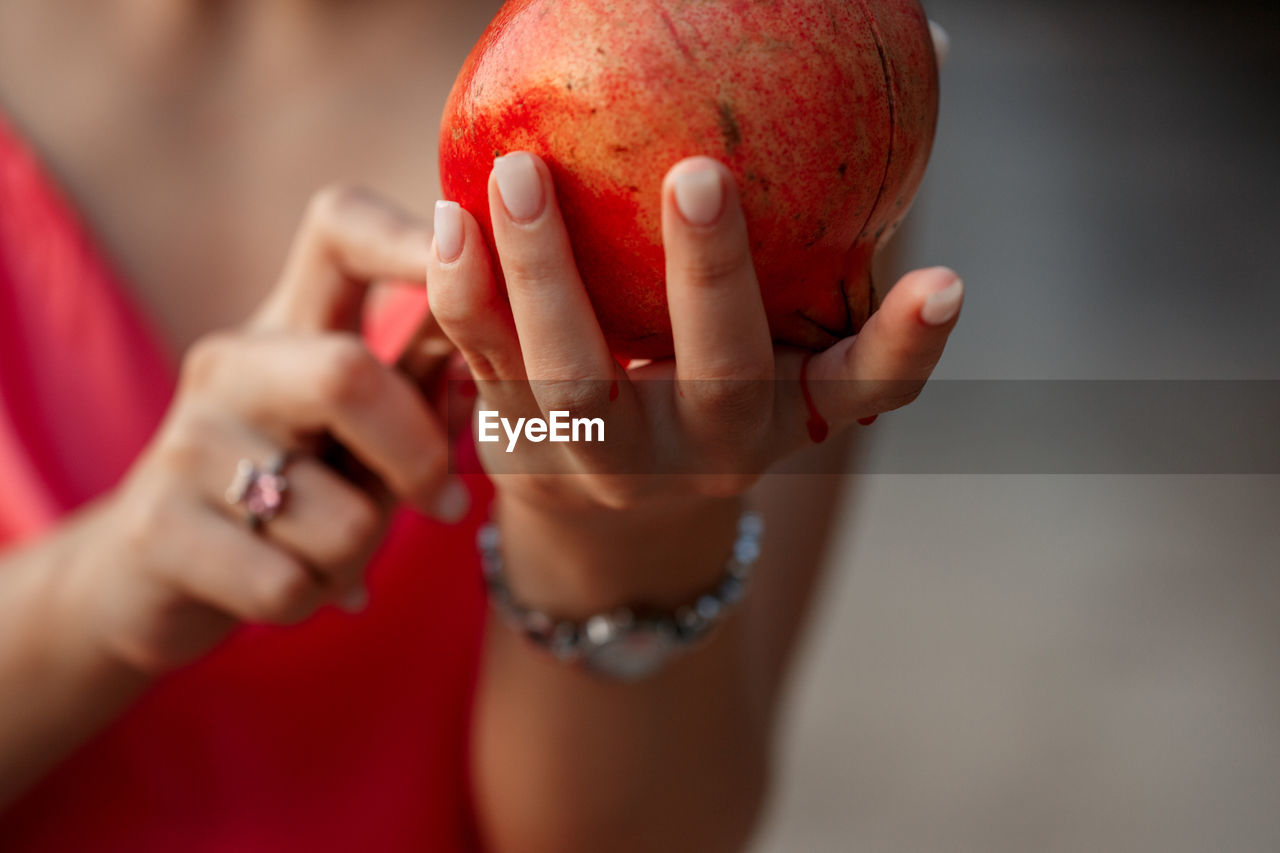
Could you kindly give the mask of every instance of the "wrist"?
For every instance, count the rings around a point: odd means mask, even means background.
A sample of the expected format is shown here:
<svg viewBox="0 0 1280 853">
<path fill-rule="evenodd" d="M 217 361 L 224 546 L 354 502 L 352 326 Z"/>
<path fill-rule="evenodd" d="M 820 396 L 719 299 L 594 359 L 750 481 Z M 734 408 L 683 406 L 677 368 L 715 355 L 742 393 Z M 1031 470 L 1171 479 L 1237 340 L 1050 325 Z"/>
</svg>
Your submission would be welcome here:
<svg viewBox="0 0 1280 853">
<path fill-rule="evenodd" d="M 117 558 L 122 549 L 111 544 L 120 526 L 110 511 L 110 504 L 105 502 L 88 510 L 75 522 L 60 545 L 62 554 L 57 571 L 51 573 L 48 596 L 51 619 L 59 628 L 61 656 L 89 679 L 99 683 L 144 684 L 153 679 L 156 672 L 134 659 L 121 644 L 115 641 L 118 612 L 129 610 L 119 603 L 129 596 L 133 583 L 119 577 Z"/>
<path fill-rule="evenodd" d="M 481 527 L 477 539 L 489 597 L 505 624 L 562 662 L 574 662 L 596 675 L 613 680 L 633 681 L 652 676 L 674 657 L 693 649 L 714 633 L 746 593 L 760 549 L 763 522 L 758 512 L 744 511 L 736 515 L 736 536 L 723 558 L 714 583 L 702 582 L 695 596 L 682 592 L 680 604 L 674 606 L 676 584 L 663 572 L 656 586 L 651 580 L 659 568 L 669 567 L 657 545 L 640 549 L 639 561 L 654 560 L 640 575 L 643 585 L 628 579 L 625 594 L 614 579 L 578 601 L 594 601 L 593 606 L 602 609 L 586 618 L 572 615 L 564 603 L 571 593 L 562 593 L 556 610 L 532 604 L 514 589 L 508 577 L 502 531 L 493 521 Z M 665 525 L 697 523 L 698 516 L 687 509 L 678 515 L 660 514 L 665 526 L 660 536 L 645 536 L 646 543 L 679 542 L 682 529 L 673 530 Z M 594 537 L 612 540 L 609 551 L 635 555 L 637 548 L 625 549 L 629 541 L 610 535 L 616 531 L 594 524 L 584 528 Z M 557 576 L 562 589 L 583 590 L 581 575 L 565 587 L 564 578 L 574 576 L 568 572 Z M 689 579 L 701 572 L 691 572 L 679 578 L 678 587 L 689 589 Z M 695 507 L 717 515 L 724 502 Z M 624 524 L 634 535 L 635 514 L 631 513 Z"/>
<path fill-rule="evenodd" d="M 85 544 L 99 511 L 92 508 L 54 534 L 15 555 L 12 564 L 4 566 L 5 596 L 0 603 L 0 622 L 9 660 L 21 671 L 29 672 L 42 685 L 39 690 L 31 683 L 33 694 L 50 690 L 66 690 L 87 706 L 108 702 L 117 689 L 146 681 L 110 654 L 97 634 L 99 604 L 104 596 L 97 579 L 103 572 L 92 572 L 88 555 L 94 550 Z M 92 694 L 93 700 L 84 700 L 80 693 Z"/>
<path fill-rule="evenodd" d="M 719 579 L 732 548 L 743 503 L 741 498 L 679 498 L 635 508 L 619 509 L 596 507 L 572 510 L 499 493 L 494 516 L 502 532 L 506 577 L 512 594 L 524 604 L 567 618 L 582 618 L 611 609 L 640 603 L 657 608 L 678 607 Z"/>
</svg>

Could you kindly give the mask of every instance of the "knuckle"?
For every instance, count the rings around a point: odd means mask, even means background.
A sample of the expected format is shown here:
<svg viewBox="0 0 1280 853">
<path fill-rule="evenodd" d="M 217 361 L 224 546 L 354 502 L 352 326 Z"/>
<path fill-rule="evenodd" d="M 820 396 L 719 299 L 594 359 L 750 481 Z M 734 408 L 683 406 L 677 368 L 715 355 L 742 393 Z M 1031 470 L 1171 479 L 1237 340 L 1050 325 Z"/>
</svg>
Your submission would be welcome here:
<svg viewBox="0 0 1280 853">
<path fill-rule="evenodd" d="M 108 635 L 105 639 L 106 646 L 125 664 L 136 671 L 153 676 L 160 676 L 184 661 L 175 656 L 170 649 L 171 642 L 166 642 L 166 638 L 141 637 L 125 632 Z"/>
<path fill-rule="evenodd" d="M 921 394 L 925 386 L 925 380 L 913 381 L 888 382 L 878 390 L 874 397 L 876 407 L 879 411 L 886 412 L 904 407 L 914 402 Z"/>
<path fill-rule="evenodd" d="M 207 443 L 200 436 L 208 432 L 194 421 L 185 424 L 161 441 L 156 449 L 155 462 L 159 468 L 171 477 L 192 478 L 204 469 Z"/>
<path fill-rule="evenodd" d="M 210 448 L 224 441 L 225 437 L 216 424 L 212 413 L 188 402 L 179 410 L 178 415 L 157 440 L 152 458 L 158 469 L 173 478 L 186 482 L 197 482 L 209 467 Z"/>
<path fill-rule="evenodd" d="M 135 490 L 123 508 L 120 529 L 124 546 L 132 554 L 139 557 L 151 552 L 158 532 L 171 528 L 172 501 L 163 489 L 153 487 Z"/>
<path fill-rule="evenodd" d="M 368 202 L 370 195 L 368 190 L 357 185 L 343 182 L 335 182 L 325 186 L 313 194 L 308 204 L 306 218 L 309 224 L 322 228 L 327 227 L 349 215 L 352 210 L 360 208 Z"/>
<path fill-rule="evenodd" d="M 380 377 L 383 367 L 373 354 L 355 337 L 350 335 L 341 335 L 333 338 L 320 365 L 320 375 L 317 388 L 322 400 L 337 406 L 345 406 L 365 399 Z"/>
<path fill-rule="evenodd" d="M 431 313 L 445 329 L 454 329 L 465 328 L 468 323 L 474 322 L 485 306 L 479 294 L 479 288 L 472 287 L 457 277 L 450 275 L 432 281 L 427 290 L 429 308 Z"/>
<path fill-rule="evenodd" d="M 696 382 L 693 393 L 700 411 L 720 425 L 728 425 L 737 434 L 751 434 L 764 426 L 772 397 L 771 383 L 755 380 L 733 379 L 701 379 Z"/>
<path fill-rule="evenodd" d="M 248 616 L 252 621 L 273 624 L 292 624 L 306 617 L 314 607 L 316 596 L 315 585 L 306 569 L 296 560 L 281 554 L 256 569 L 258 583 Z"/>
<path fill-rule="evenodd" d="M 343 563 L 356 559 L 364 554 L 376 539 L 382 522 L 381 513 L 371 500 L 357 495 L 350 495 L 342 508 L 329 520 L 332 526 L 331 531 L 334 541 L 334 556 L 337 562 Z"/>
<path fill-rule="evenodd" d="M 564 261 L 560 256 L 543 252 L 517 249 L 512 251 L 502 259 L 503 272 L 509 286 L 521 286 L 527 284 L 539 285 L 563 279 L 567 274 Z"/>
<path fill-rule="evenodd" d="M 212 383 L 226 357 L 228 349 L 234 345 L 235 336 L 225 333 L 214 333 L 198 339 L 188 350 L 182 362 L 181 371 L 182 385 L 189 387 L 206 387 Z"/>
<path fill-rule="evenodd" d="M 421 495 L 433 491 L 448 473 L 449 461 L 447 449 L 432 442 L 432 445 L 422 450 L 411 473 L 407 478 L 404 488 L 408 494 Z"/>
<path fill-rule="evenodd" d="M 425 250 L 430 244 L 429 232 L 419 220 L 367 187 L 338 182 L 325 187 L 313 195 L 303 220 L 302 243 L 313 251 L 323 251 L 328 247 L 356 244 L 379 245 L 388 251 L 401 251 L 409 248 Z"/>
<path fill-rule="evenodd" d="M 704 246 L 702 251 L 684 262 L 680 270 L 683 280 L 692 286 L 713 287 L 740 280 L 755 275 L 750 256 L 745 246 L 727 245 L 717 241 Z"/>
<path fill-rule="evenodd" d="M 567 412 L 569 418 L 589 418 L 597 416 L 606 408 L 609 394 L 608 381 L 571 379 L 546 379 L 533 382 L 535 396 L 547 412 L 558 411 Z"/>
</svg>

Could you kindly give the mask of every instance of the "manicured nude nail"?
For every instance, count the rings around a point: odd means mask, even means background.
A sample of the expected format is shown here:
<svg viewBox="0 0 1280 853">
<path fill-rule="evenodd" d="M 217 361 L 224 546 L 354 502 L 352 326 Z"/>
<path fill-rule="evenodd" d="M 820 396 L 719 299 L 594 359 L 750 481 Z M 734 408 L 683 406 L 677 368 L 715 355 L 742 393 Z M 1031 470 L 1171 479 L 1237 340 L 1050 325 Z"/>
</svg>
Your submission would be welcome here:
<svg viewBox="0 0 1280 853">
<path fill-rule="evenodd" d="M 960 309 L 964 293 L 964 287 L 962 279 L 956 278 L 950 285 L 928 297 L 923 306 L 920 314 L 922 321 L 928 325 L 937 326 L 944 325 L 955 318 Z"/>
<path fill-rule="evenodd" d="M 929 27 L 931 34 L 938 63 L 940 67 L 946 63 L 949 57 L 951 41 L 947 30 L 933 20 L 929 20 Z"/>
<path fill-rule="evenodd" d="M 675 202 L 684 219 L 691 225 L 706 226 L 713 224 L 719 217 L 723 207 L 724 191 L 721 177 L 718 171 L 709 164 L 701 164 L 690 168 L 677 171 L 673 178 Z"/>
<path fill-rule="evenodd" d="M 358 613 L 363 611 L 367 607 L 369 598 L 367 590 L 363 584 L 359 584 L 349 590 L 339 599 L 338 604 L 342 609 L 350 613 Z"/>
<path fill-rule="evenodd" d="M 500 195 L 510 217 L 517 222 L 530 222 L 540 215 L 544 206 L 544 195 L 541 181 L 532 156 L 524 152 L 516 152 L 497 158 L 494 162 L 493 171 Z"/>
<path fill-rule="evenodd" d="M 434 216 L 434 225 L 436 252 L 441 263 L 449 263 L 457 259 L 462 252 L 464 236 L 460 205 L 455 202 L 441 200 L 436 202 Z"/>
<path fill-rule="evenodd" d="M 471 503 L 470 493 L 465 484 L 456 477 L 449 480 L 437 497 L 434 506 L 434 515 L 440 520 L 453 523 L 460 520 L 466 515 Z"/>
</svg>

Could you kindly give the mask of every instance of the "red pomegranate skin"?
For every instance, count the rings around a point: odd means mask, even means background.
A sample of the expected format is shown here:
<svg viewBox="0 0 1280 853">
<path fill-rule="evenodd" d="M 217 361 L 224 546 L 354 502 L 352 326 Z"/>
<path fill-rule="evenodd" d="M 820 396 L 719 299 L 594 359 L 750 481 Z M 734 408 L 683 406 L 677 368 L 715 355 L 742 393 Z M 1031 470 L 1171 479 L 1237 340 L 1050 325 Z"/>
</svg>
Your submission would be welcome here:
<svg viewBox="0 0 1280 853">
<path fill-rule="evenodd" d="M 748 225 L 753 259 L 775 342 L 818 351 L 855 332 L 875 308 L 870 260 L 905 214 L 920 183 L 932 144 L 938 101 L 937 68 L 926 17 L 917 0 L 510 0 L 495 17 L 463 65 L 444 110 L 439 151 L 443 193 L 477 216 L 492 249 L 486 185 L 494 157 L 517 149 L 537 153 L 549 165 L 578 265 L 610 347 L 618 358 L 663 358 L 673 354 L 660 232 L 660 185 L 665 172 L 683 157 L 704 153 L 725 162 L 737 180 Z"/>
</svg>

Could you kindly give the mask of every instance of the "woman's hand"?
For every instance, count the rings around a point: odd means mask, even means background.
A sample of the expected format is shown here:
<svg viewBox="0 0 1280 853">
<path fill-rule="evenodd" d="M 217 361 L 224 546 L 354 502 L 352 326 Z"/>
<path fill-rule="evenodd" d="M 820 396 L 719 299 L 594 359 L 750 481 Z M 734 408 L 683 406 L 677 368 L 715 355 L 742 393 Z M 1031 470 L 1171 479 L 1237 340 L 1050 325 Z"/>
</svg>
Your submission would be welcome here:
<svg viewBox="0 0 1280 853">
<path fill-rule="evenodd" d="M 499 160 L 488 197 L 507 294 L 495 286 L 489 253 L 475 221 L 455 205 L 438 206 L 429 297 L 438 320 L 463 351 L 477 379 L 479 386 L 483 406 L 515 419 L 562 409 L 605 418 L 606 444 L 566 444 L 478 445 L 495 483 L 507 587 L 517 601 L 557 618 L 580 621 L 622 606 L 652 606 L 671 614 L 720 582 L 733 545 L 741 490 L 770 465 L 794 453 L 792 470 L 839 472 L 848 444 L 834 439 L 812 446 L 821 426 L 809 413 L 799 381 L 806 355 L 771 346 L 735 189 L 725 168 L 701 158 L 678 165 L 661 189 L 668 301 L 675 338 L 675 360 L 626 370 L 611 359 L 574 264 L 547 170 L 525 154 Z M 749 594 L 708 639 L 647 680 L 622 684 L 594 678 L 551 657 L 498 618 L 490 619 L 473 714 L 471 776 L 484 847 L 497 851 L 566 850 L 742 849 L 764 800 L 781 684 L 819 575 L 842 483 L 834 477 L 769 477 L 750 496 L 768 526 Z M 817 412 L 835 429 L 908 402 L 930 375 L 959 311 L 964 289 L 951 271 L 911 273 L 896 286 L 858 336 L 808 360 L 808 385 Z"/>
<path fill-rule="evenodd" d="M 481 407 L 507 418 L 548 417 L 556 410 L 605 421 L 605 443 L 520 443 L 508 455 L 505 442 L 476 445 L 495 484 L 507 589 L 520 604 L 574 623 L 627 606 L 674 612 L 720 582 L 732 549 L 742 493 L 781 460 L 812 444 L 821 431 L 806 402 L 801 373 L 819 416 L 835 431 L 909 402 L 929 377 L 958 315 L 964 290 L 954 272 L 940 269 L 911 273 L 896 285 L 858 335 L 814 356 L 773 345 L 750 255 L 744 218 L 729 170 L 706 157 L 677 163 L 662 186 L 663 237 L 675 359 L 622 367 L 612 357 L 578 273 L 546 165 L 526 152 L 499 158 L 489 183 L 489 205 L 507 293 L 500 291 L 478 223 L 455 204 L 438 204 L 428 292 L 433 314 L 466 359 L 477 382 Z M 768 526 L 749 595 L 705 642 L 642 682 L 603 681 L 550 657 L 500 619 L 491 619 L 476 703 L 474 777 L 486 844 L 494 850 L 687 847 L 737 849 L 744 841 L 762 797 L 777 691 L 816 573 L 838 486 L 829 479 L 792 485 L 792 478 L 782 478 L 753 494 Z M 805 461 L 836 465 L 841 453 L 833 441 Z"/>
<path fill-rule="evenodd" d="M 299 232 L 279 283 L 254 317 L 241 328 L 210 336 L 195 345 L 185 360 L 176 399 L 159 433 L 121 486 L 103 504 L 79 536 L 80 545 L 65 585 L 93 639 L 133 667 L 155 673 L 190 660 L 211 648 L 238 623 L 294 623 L 330 602 L 355 610 L 363 606 L 362 569 L 380 539 L 395 496 L 434 514 L 459 515 L 465 508 L 466 492 L 448 480 L 446 438 L 441 424 L 409 377 L 378 361 L 363 345 L 358 330 L 367 284 L 379 280 L 421 281 L 430 253 L 429 229 L 387 202 L 360 190 L 331 189 L 317 195 Z M 263 466 L 284 450 L 293 452 L 284 472 L 289 488 L 281 513 L 254 530 L 225 494 L 241 459 Z M 364 475 L 357 484 L 307 452 L 331 446 L 335 439 Z"/>
<path fill-rule="evenodd" d="M 900 281 L 859 333 L 816 355 L 773 346 L 750 256 L 745 222 L 732 176 L 724 166 L 708 158 L 692 158 L 675 165 L 663 184 L 663 231 L 675 359 L 625 369 L 612 358 L 576 267 L 546 165 L 531 154 L 514 152 L 496 161 L 489 188 L 496 247 L 506 282 L 506 298 L 497 290 L 483 238 L 475 219 L 452 203 L 439 203 L 436 214 L 436 242 L 428 277 L 432 312 L 466 358 L 479 385 L 482 405 L 506 418 L 549 417 L 552 410 L 605 421 L 606 443 L 524 443 L 518 453 L 506 454 L 506 442 L 478 447 L 489 471 L 498 474 L 499 489 L 541 507 L 643 507 L 674 499 L 739 495 L 782 458 L 836 430 L 907 404 L 919 393 L 938 360 L 960 310 L 964 287 L 954 272 L 941 268 L 913 272 Z"/>
</svg>

